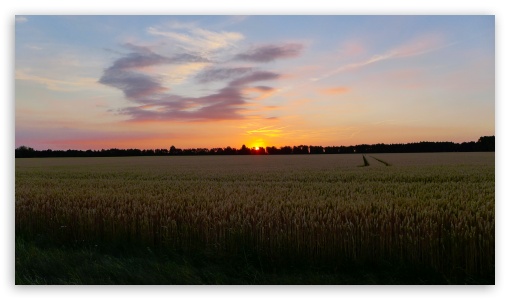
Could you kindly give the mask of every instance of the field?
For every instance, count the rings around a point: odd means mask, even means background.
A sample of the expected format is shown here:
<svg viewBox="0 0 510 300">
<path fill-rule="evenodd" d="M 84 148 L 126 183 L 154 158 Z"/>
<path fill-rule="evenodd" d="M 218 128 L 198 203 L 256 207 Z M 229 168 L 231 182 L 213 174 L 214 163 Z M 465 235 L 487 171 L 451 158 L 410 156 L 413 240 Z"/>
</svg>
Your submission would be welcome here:
<svg viewBox="0 0 510 300">
<path fill-rule="evenodd" d="M 277 283 L 300 284 L 435 284 L 495 284 L 495 153 L 432 153 L 426 154 L 305 155 L 86 158 L 16 159 L 15 190 L 16 258 L 16 284 L 167 284 L 214 283 L 269 284 Z"/>
</svg>

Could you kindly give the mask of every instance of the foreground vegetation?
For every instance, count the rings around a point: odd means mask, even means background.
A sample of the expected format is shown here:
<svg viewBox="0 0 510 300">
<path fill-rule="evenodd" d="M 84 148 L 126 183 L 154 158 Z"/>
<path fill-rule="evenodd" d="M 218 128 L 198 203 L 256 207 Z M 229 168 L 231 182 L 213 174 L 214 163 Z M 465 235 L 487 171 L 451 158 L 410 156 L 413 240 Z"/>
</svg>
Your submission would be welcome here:
<svg viewBox="0 0 510 300">
<path fill-rule="evenodd" d="M 495 257 L 494 189 L 494 153 L 444 153 L 440 154 L 376 154 L 364 157 L 357 155 L 306 156 L 164 157 L 16 159 L 16 284 L 77 283 L 81 284 L 264 283 L 314 283 L 318 284 L 401 283 L 494 284 Z"/>
</svg>

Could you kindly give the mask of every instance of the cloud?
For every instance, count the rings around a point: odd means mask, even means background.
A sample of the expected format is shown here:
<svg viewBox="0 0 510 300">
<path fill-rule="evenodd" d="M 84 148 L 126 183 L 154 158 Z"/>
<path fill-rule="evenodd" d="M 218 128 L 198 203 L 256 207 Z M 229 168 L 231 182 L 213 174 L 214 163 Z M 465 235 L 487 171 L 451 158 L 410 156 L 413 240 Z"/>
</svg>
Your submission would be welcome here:
<svg viewBox="0 0 510 300">
<path fill-rule="evenodd" d="M 270 62 L 280 58 L 287 58 L 294 57 L 298 56 L 301 52 L 303 48 L 303 44 L 291 43 L 281 45 L 270 45 L 262 46 L 251 49 L 244 53 L 237 54 L 234 59 L 237 60 L 247 61 L 254 62 Z"/>
<path fill-rule="evenodd" d="M 197 121 L 242 119 L 250 116 L 245 113 L 254 111 L 245 109 L 254 103 L 249 100 L 262 100 L 280 90 L 266 85 L 260 85 L 259 82 L 279 80 L 282 74 L 251 67 L 237 66 L 229 66 L 233 60 L 228 58 L 224 63 L 208 59 L 207 51 L 227 47 L 230 40 L 238 40 L 240 36 L 224 32 L 216 33 L 198 28 L 193 24 L 177 24 L 179 29 L 186 30 L 192 34 L 177 33 L 170 31 L 164 32 L 152 27 L 148 31 L 154 35 L 160 35 L 192 46 L 192 50 L 170 55 L 162 55 L 155 52 L 153 47 L 146 47 L 128 43 L 122 46 L 130 52 L 124 54 L 105 69 L 98 82 L 121 90 L 127 98 L 136 105 L 116 110 L 119 114 L 129 116 L 131 121 L 139 122 L 176 120 Z M 195 74 L 194 79 L 199 83 L 225 81 L 224 86 L 213 92 L 203 96 L 191 97 L 171 93 L 169 83 L 182 82 L 181 73 L 186 77 Z M 256 48 L 244 56 L 237 55 L 235 60 L 240 59 L 259 61 L 269 61 L 279 58 L 298 56 L 303 46 L 299 44 L 284 44 Z M 193 47 L 204 47 L 201 51 Z M 171 73 L 177 70 L 178 74 Z M 230 52 L 225 50 L 222 54 Z"/>
<path fill-rule="evenodd" d="M 399 58 L 417 56 L 425 54 L 455 45 L 458 42 L 448 43 L 444 43 L 442 36 L 439 35 L 429 34 L 417 38 L 394 48 L 384 53 L 374 55 L 366 60 L 341 66 L 327 73 L 322 76 L 309 79 L 312 81 L 318 81 L 345 71 L 353 70 L 385 60 Z"/>
<path fill-rule="evenodd" d="M 211 63 L 201 62 L 195 63 L 191 62 L 177 65 L 169 65 L 171 66 L 164 65 L 159 67 L 155 67 L 150 70 L 157 73 L 161 78 L 162 82 L 166 82 L 171 83 L 175 85 L 185 83 L 190 77 L 194 77 L 203 69 L 207 67 Z"/>
<path fill-rule="evenodd" d="M 28 22 L 28 18 L 24 16 L 15 16 L 15 22 L 18 23 L 23 23 Z"/>
<path fill-rule="evenodd" d="M 185 53 L 168 57 L 157 54 L 149 48 L 126 43 L 124 47 L 133 51 L 113 62 L 111 66 L 105 70 L 99 81 L 100 83 L 120 89 L 128 99 L 139 105 L 118 110 L 122 114 L 131 116 L 133 120 L 139 121 L 181 119 L 197 121 L 201 120 L 240 119 L 244 117 L 240 114 L 242 107 L 247 104 L 246 88 L 258 92 L 258 99 L 267 96 L 275 90 L 267 86 L 250 87 L 251 84 L 258 82 L 279 79 L 281 75 L 273 72 L 256 70 L 249 68 L 212 68 L 200 73 L 199 80 L 210 81 L 213 77 L 225 79 L 233 79 L 224 87 L 212 94 L 200 97 L 185 97 L 168 93 L 169 89 L 162 84 L 161 77 L 150 73 L 146 69 L 150 67 L 154 69 L 160 65 L 202 62 L 209 61 L 199 56 Z"/>
<path fill-rule="evenodd" d="M 181 120 L 189 120 L 194 121 L 211 120 L 239 119 L 244 118 L 237 112 L 246 101 L 239 88 L 227 86 L 221 89 L 216 93 L 201 97 L 183 97 L 171 95 L 162 101 L 154 101 L 152 105 L 144 105 L 122 109 L 119 113 L 131 116 L 133 121 L 150 121 Z"/>
<path fill-rule="evenodd" d="M 44 85 L 47 89 L 55 91 L 76 91 L 90 88 L 97 84 L 94 78 L 81 77 L 70 79 L 69 78 L 65 80 L 59 79 L 50 78 L 42 76 L 31 74 L 27 71 L 23 70 L 16 70 L 15 75 L 15 79 L 18 80 L 29 81 Z"/>
<path fill-rule="evenodd" d="M 171 26 L 172 31 L 163 30 L 157 27 L 150 27 L 147 29 L 147 33 L 157 36 L 161 36 L 172 40 L 177 43 L 182 47 L 188 50 L 194 51 L 209 52 L 233 46 L 233 43 L 245 38 L 242 34 L 235 32 L 228 32 L 224 31 L 220 32 L 216 32 L 203 29 L 191 24 L 186 24 L 186 26 Z M 185 32 L 178 32 L 175 30 L 181 30 Z"/>
<path fill-rule="evenodd" d="M 219 26 L 229 26 L 243 22 L 247 20 L 250 16 L 246 15 L 232 15 L 223 23 Z"/>
<path fill-rule="evenodd" d="M 320 93 L 327 95 L 337 95 L 346 93 L 351 90 L 350 89 L 346 87 L 333 87 L 335 88 L 330 88 L 321 90 Z"/>
<path fill-rule="evenodd" d="M 128 54 L 124 57 L 118 59 L 108 68 L 104 72 L 99 82 L 122 90 L 127 98 L 132 99 L 136 99 L 156 93 L 165 92 L 166 88 L 162 86 L 158 79 L 152 76 L 146 75 L 136 71 L 137 69 L 162 64 L 167 64 L 171 62 L 169 58 L 156 54 L 146 48 L 138 47 L 127 43 L 124 47 L 137 51 Z"/>
<path fill-rule="evenodd" d="M 118 59 L 108 68 L 104 72 L 99 82 L 122 90 L 127 98 L 138 101 L 140 97 L 145 97 L 165 92 L 169 89 L 164 87 L 157 76 L 153 76 L 145 74 L 140 71 L 148 67 L 169 64 L 174 64 L 202 62 L 209 62 L 205 58 L 192 54 L 185 53 L 176 55 L 172 57 L 166 57 L 153 52 L 150 48 L 125 43 L 124 47 L 133 51 Z"/>
<path fill-rule="evenodd" d="M 361 62 L 344 65 L 327 73 L 322 76 L 310 79 L 313 81 L 318 81 L 332 76 L 345 71 L 357 69 L 377 62 L 380 61 L 386 60 L 395 56 L 395 54 L 390 52 L 380 55 L 375 55 L 370 58 L 366 60 Z"/>
<path fill-rule="evenodd" d="M 270 92 L 275 90 L 274 88 L 266 86 L 258 86 L 251 88 L 257 91 L 264 92 Z"/>
<path fill-rule="evenodd" d="M 154 94 L 165 92 L 168 88 L 163 87 L 157 78 L 139 73 L 124 70 L 112 69 L 111 68 L 105 71 L 99 82 L 122 90 L 127 98 L 136 99 Z"/>
<path fill-rule="evenodd" d="M 267 98 L 271 96 L 277 92 L 279 90 L 274 88 L 266 86 L 257 86 L 253 87 L 248 87 L 244 89 L 243 88 L 243 92 L 248 93 L 252 93 L 257 96 L 253 99 L 255 100 L 262 100 Z"/>
<path fill-rule="evenodd" d="M 250 67 L 238 67 L 236 68 L 212 68 L 206 69 L 200 73 L 195 77 L 200 83 L 206 83 L 216 81 L 220 81 L 244 75 L 252 71 L 254 69 Z"/>
<path fill-rule="evenodd" d="M 147 53 L 134 52 L 129 54 L 125 57 L 119 59 L 114 62 L 114 64 L 108 69 L 112 70 L 133 69 L 137 69 L 153 65 L 170 63 L 171 61 L 170 59 L 151 52 Z"/>
<path fill-rule="evenodd" d="M 162 64 L 168 64 L 172 63 L 174 64 L 190 62 L 209 62 L 209 59 L 197 55 L 186 53 L 177 54 L 172 57 L 168 57 L 162 56 L 153 52 L 150 48 L 141 46 L 134 45 L 129 43 L 123 45 L 124 47 L 134 51 L 115 61 L 113 65 L 108 69 L 113 69 L 117 70 L 124 69 L 139 69 L 150 66 Z"/>
<path fill-rule="evenodd" d="M 257 135 L 261 135 L 271 137 L 280 137 L 285 134 L 284 133 L 283 129 L 287 128 L 285 127 L 266 126 L 261 128 L 246 131 L 246 134 L 250 135 L 254 134 Z"/>
<path fill-rule="evenodd" d="M 273 72 L 265 71 L 255 71 L 250 74 L 230 82 L 229 86 L 240 86 L 255 82 L 269 80 L 277 79 L 282 75 Z"/>
<path fill-rule="evenodd" d="M 391 54 L 396 57 L 404 57 L 421 55 L 447 47 L 454 45 L 457 42 L 451 43 L 444 43 L 443 37 L 439 35 L 435 34 L 428 34 L 416 38 L 390 51 Z"/>
<path fill-rule="evenodd" d="M 177 119 L 194 121 L 211 120 L 242 119 L 243 115 L 240 113 L 242 109 L 247 103 L 248 98 L 245 94 L 246 89 L 252 89 L 262 93 L 261 97 L 268 93 L 275 92 L 273 88 L 265 86 L 248 87 L 248 85 L 255 82 L 278 79 L 281 75 L 276 73 L 263 71 L 256 71 L 239 79 L 231 81 L 229 84 L 215 93 L 201 97 L 185 97 L 168 94 L 157 97 L 153 97 L 154 101 L 140 101 L 144 105 L 122 109 L 119 113 L 131 116 L 134 121 L 167 120 L 173 120 Z"/>
</svg>

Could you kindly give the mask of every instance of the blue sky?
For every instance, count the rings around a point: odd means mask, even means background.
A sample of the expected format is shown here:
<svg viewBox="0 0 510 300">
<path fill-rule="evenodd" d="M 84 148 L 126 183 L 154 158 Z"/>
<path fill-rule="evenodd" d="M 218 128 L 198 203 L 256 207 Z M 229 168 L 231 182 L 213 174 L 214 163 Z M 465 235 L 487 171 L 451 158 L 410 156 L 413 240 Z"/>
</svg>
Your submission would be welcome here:
<svg viewBox="0 0 510 300">
<path fill-rule="evenodd" d="M 174 16 L 48 16 L 18 15 L 15 27 L 15 66 L 16 146 L 27 145 L 37 149 L 164 148 L 174 145 L 178 147 L 275 146 L 306 144 L 311 145 L 350 145 L 364 143 L 390 143 L 424 141 L 469 141 L 495 133 L 495 31 L 494 16 Z"/>
</svg>

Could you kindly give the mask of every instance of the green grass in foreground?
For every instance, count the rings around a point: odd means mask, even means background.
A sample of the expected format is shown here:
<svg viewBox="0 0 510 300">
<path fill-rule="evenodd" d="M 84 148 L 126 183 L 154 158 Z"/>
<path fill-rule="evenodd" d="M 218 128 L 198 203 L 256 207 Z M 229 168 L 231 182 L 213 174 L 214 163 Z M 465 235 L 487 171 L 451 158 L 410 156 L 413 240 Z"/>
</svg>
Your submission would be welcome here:
<svg viewBox="0 0 510 300">
<path fill-rule="evenodd" d="M 410 284 L 446 284 L 450 283 L 438 274 L 431 271 L 406 269 L 389 265 L 354 267 L 345 270 L 321 269 L 301 266 L 296 268 L 272 269 L 238 258 L 216 258 L 199 255 L 192 257 L 183 256 L 175 253 L 155 253 L 150 249 L 141 249 L 114 253 L 110 251 L 100 251 L 94 248 L 78 248 L 62 247 L 16 238 L 16 270 L 15 283 L 19 285 L 32 284 L 101 284 L 105 285 L 128 284 L 142 285 L 147 284 L 291 284 Z M 477 280 L 476 284 L 485 284 Z M 467 280 L 467 284 L 474 283 Z"/>
</svg>

